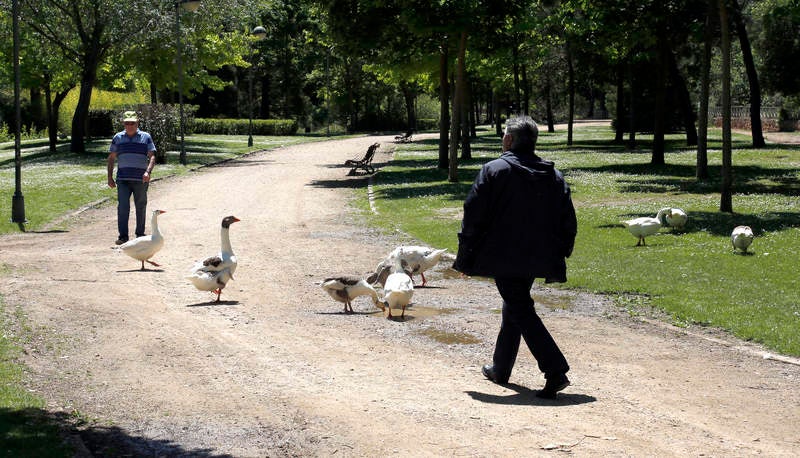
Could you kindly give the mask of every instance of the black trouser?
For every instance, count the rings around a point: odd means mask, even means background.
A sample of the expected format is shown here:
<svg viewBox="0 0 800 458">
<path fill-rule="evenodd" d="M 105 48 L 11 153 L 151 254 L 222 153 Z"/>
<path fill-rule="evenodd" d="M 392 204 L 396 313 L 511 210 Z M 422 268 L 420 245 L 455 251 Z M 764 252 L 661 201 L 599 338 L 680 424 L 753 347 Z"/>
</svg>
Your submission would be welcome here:
<svg viewBox="0 0 800 458">
<path fill-rule="evenodd" d="M 510 375 L 514 365 L 522 336 L 538 363 L 539 369 L 548 377 L 566 373 L 569 369 L 568 363 L 550 334 L 535 311 L 532 297 L 530 292 L 534 279 L 518 278 L 505 278 L 495 278 L 496 285 L 503 300 L 502 317 L 501 327 L 497 338 L 493 361 L 496 373 L 502 378 L 506 378 Z"/>
</svg>

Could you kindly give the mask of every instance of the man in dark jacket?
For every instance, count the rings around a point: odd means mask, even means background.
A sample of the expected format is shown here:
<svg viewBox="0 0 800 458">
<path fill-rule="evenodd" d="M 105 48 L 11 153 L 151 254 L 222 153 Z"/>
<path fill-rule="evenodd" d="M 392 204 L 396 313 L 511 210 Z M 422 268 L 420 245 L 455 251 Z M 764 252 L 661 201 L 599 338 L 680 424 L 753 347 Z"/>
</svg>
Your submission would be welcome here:
<svg viewBox="0 0 800 458">
<path fill-rule="evenodd" d="M 568 363 L 536 312 L 530 292 L 535 278 L 541 278 L 548 282 L 566 282 L 566 258 L 571 255 L 577 230 L 577 223 L 569 187 L 552 162 L 543 160 L 534 153 L 538 132 L 537 124 L 528 115 L 508 119 L 502 143 L 504 152 L 500 157 L 485 164 L 479 173 L 464 203 L 464 213 L 457 257 L 453 268 L 468 275 L 493 277 L 503 301 L 501 328 L 498 335 L 492 364 L 482 367 L 483 374 L 495 383 L 504 384 L 508 382 L 523 337 L 546 379 L 545 387 L 537 394 L 541 397 L 553 398 L 570 383 L 566 375 Z"/>
</svg>

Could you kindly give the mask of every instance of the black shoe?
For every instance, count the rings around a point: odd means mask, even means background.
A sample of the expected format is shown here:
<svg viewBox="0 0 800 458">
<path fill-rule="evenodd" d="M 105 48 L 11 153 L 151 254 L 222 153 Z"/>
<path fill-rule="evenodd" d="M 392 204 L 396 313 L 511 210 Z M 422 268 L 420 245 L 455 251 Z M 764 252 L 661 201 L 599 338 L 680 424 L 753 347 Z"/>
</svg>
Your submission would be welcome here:
<svg viewBox="0 0 800 458">
<path fill-rule="evenodd" d="M 116 245 L 121 245 L 127 242 L 128 240 L 128 238 L 119 237 L 115 242 Z"/>
<path fill-rule="evenodd" d="M 495 383 L 500 384 L 508 384 L 508 377 L 502 378 L 497 374 L 493 365 L 484 365 L 482 368 L 482 374 L 488 379 Z"/>
<path fill-rule="evenodd" d="M 570 381 L 565 374 L 558 374 L 547 378 L 545 385 L 536 395 L 538 397 L 548 399 L 556 399 L 557 393 L 563 390 L 570 385 Z"/>
</svg>

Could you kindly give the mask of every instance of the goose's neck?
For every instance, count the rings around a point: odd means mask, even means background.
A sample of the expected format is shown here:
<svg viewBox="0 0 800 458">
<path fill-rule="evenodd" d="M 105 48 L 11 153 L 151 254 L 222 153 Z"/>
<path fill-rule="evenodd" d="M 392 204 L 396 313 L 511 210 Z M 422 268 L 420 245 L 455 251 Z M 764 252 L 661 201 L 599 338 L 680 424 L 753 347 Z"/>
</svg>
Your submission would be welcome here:
<svg viewBox="0 0 800 458">
<path fill-rule="evenodd" d="M 233 253 L 232 249 L 229 234 L 229 228 L 222 227 L 220 232 L 221 246 L 221 251 L 228 252 Z"/>
<path fill-rule="evenodd" d="M 152 232 L 153 236 L 159 237 L 161 236 L 158 225 L 157 221 L 158 219 L 158 215 L 159 214 L 155 213 L 152 215 L 151 222 Z"/>
</svg>

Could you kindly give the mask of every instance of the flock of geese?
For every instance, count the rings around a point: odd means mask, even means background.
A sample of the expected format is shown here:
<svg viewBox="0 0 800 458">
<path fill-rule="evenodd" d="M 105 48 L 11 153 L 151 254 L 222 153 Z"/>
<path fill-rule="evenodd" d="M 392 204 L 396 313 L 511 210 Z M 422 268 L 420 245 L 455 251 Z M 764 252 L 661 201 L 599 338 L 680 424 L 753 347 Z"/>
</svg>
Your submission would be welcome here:
<svg viewBox="0 0 800 458">
<path fill-rule="evenodd" d="M 241 220 L 231 215 L 222 219 L 220 234 L 221 246 L 219 253 L 205 258 L 196 262 L 189 271 L 186 277 L 198 290 L 211 292 L 217 294 L 216 302 L 220 301 L 221 292 L 232 278 L 237 266 L 237 258 L 233 251 L 229 235 L 230 225 Z M 151 222 L 152 234 L 138 237 L 119 246 L 121 251 L 132 258 L 141 261 L 141 270 L 145 270 L 145 262 L 160 268 L 160 265 L 151 259 L 164 245 L 164 238 L 158 227 L 158 217 L 166 211 L 158 209 L 152 211 Z"/>
<path fill-rule="evenodd" d="M 626 227 L 631 234 L 638 239 L 636 246 L 646 246 L 645 237 L 652 235 L 658 232 L 661 227 L 669 227 L 675 230 L 683 230 L 688 220 L 688 216 L 686 212 L 679 208 L 666 207 L 661 209 L 655 217 L 640 217 L 620 222 Z M 731 242 L 734 249 L 746 253 L 753 240 L 754 236 L 752 229 L 749 226 L 741 225 L 735 227 L 731 234 Z"/>
<path fill-rule="evenodd" d="M 321 286 L 334 300 L 344 303 L 344 313 L 353 313 L 352 302 L 358 296 L 369 296 L 377 308 L 388 313 L 387 318 L 392 319 L 392 309 L 402 308 L 400 318 L 404 319 L 405 308 L 411 301 L 414 291 L 413 275 L 420 274 L 423 287 L 428 283 L 423 273 L 439 262 L 446 249 L 435 249 L 423 246 L 399 246 L 379 262 L 374 273 L 365 278 L 351 275 L 328 277 L 322 281 Z M 195 262 L 185 277 L 199 290 L 217 294 L 216 302 L 220 301 L 222 291 L 233 277 L 237 264 L 237 258 L 232 249 L 229 232 L 231 224 L 241 221 L 233 215 L 222 218 L 220 233 L 221 248 L 218 253 Z M 688 220 L 687 212 L 679 208 L 668 207 L 660 209 L 655 217 L 640 217 L 621 222 L 638 241 L 636 246 L 646 246 L 645 238 L 658 232 L 661 227 L 668 227 L 682 231 Z M 145 262 L 160 267 L 152 258 L 164 245 L 164 239 L 159 229 L 158 217 L 166 211 L 157 209 L 152 211 L 151 222 L 152 234 L 138 237 L 119 246 L 123 253 L 141 262 L 141 270 L 145 270 Z M 734 249 L 746 253 L 754 238 L 752 228 L 742 225 L 734 228 L 731 235 L 731 242 Z"/>
<path fill-rule="evenodd" d="M 423 287 L 428 283 L 423 273 L 438 263 L 446 249 L 437 249 L 421 246 L 401 246 L 396 248 L 377 264 L 376 271 L 365 278 L 351 275 L 343 275 L 326 278 L 322 281 L 321 286 L 334 300 L 344 303 L 344 313 L 353 313 L 352 301 L 359 296 L 369 296 L 375 306 L 381 309 L 385 314 L 388 310 L 387 320 L 393 318 L 392 309 L 402 308 L 400 319 L 404 320 L 405 308 L 411 301 L 414 291 L 413 275 L 420 274 Z M 378 295 L 378 290 L 382 290 L 382 294 Z"/>
</svg>

